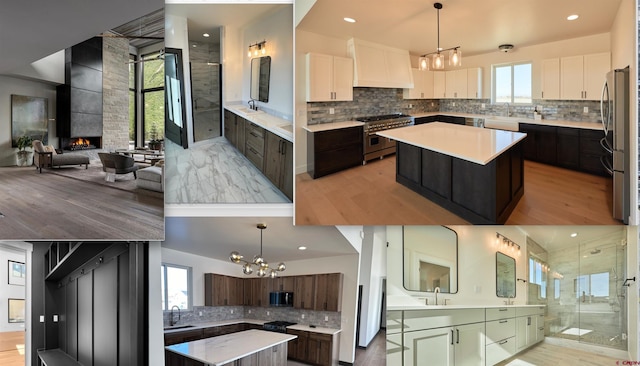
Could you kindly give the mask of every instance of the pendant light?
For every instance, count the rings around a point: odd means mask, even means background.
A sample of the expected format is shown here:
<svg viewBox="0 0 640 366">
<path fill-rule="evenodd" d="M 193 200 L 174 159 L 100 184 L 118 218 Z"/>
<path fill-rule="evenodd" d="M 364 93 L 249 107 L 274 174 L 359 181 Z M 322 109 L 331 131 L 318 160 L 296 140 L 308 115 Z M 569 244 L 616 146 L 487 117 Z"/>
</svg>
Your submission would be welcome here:
<svg viewBox="0 0 640 366">
<path fill-rule="evenodd" d="M 442 49 L 440 46 L 440 26 L 439 13 L 443 6 L 441 3 L 434 3 L 434 7 L 437 11 L 437 48 L 435 52 L 424 54 L 419 59 L 419 70 L 429 70 L 429 67 L 434 70 L 444 70 L 445 58 L 443 51 L 449 51 L 449 66 L 461 66 L 461 61 L 462 53 L 459 46 L 446 49 Z M 431 64 L 429 66 L 428 56 L 431 56 Z"/>
<path fill-rule="evenodd" d="M 287 268 L 283 262 L 279 263 L 276 268 L 270 268 L 268 263 L 263 256 L 263 230 L 267 228 L 266 224 L 260 222 L 257 226 L 260 231 L 260 253 L 254 256 L 251 262 L 244 260 L 242 255 L 236 251 L 231 252 L 229 258 L 233 263 L 242 264 L 242 270 L 245 275 L 251 275 L 254 271 L 254 266 L 257 277 L 263 277 L 268 276 L 272 278 L 277 277 L 277 272 L 282 272 Z"/>
</svg>

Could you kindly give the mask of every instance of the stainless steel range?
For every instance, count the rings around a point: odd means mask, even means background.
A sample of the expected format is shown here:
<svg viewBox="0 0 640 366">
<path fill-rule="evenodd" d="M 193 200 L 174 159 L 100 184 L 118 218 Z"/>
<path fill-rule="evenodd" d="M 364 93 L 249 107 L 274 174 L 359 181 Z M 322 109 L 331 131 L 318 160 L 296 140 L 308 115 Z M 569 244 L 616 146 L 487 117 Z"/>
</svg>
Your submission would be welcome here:
<svg viewBox="0 0 640 366">
<path fill-rule="evenodd" d="M 363 166 L 369 160 L 377 158 L 381 159 L 385 156 L 396 152 L 396 141 L 376 135 L 376 132 L 389 129 L 414 125 L 414 117 L 402 114 L 391 114 L 387 115 L 364 117 L 356 119 L 357 121 L 364 122 L 364 155 Z"/>
<path fill-rule="evenodd" d="M 297 324 L 297 323 L 288 322 L 284 321 L 274 321 L 270 322 L 264 323 L 263 328 L 264 330 L 283 333 L 286 333 L 286 327 L 289 326 Z"/>
</svg>

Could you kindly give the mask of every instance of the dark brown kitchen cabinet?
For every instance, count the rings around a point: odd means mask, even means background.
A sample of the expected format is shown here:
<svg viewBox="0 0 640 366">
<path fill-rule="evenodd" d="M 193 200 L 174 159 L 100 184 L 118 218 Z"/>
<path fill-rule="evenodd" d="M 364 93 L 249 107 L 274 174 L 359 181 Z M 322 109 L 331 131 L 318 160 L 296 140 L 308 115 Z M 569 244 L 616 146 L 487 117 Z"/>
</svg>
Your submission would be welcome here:
<svg viewBox="0 0 640 366">
<path fill-rule="evenodd" d="M 205 366 L 205 364 L 201 362 L 192 359 L 170 351 L 165 350 L 165 366 Z"/>
<path fill-rule="evenodd" d="M 557 127 L 557 155 L 556 160 L 558 166 L 575 170 L 579 169 L 580 163 L 580 152 L 579 148 L 580 140 L 580 131 L 579 129 L 563 127 Z"/>
<path fill-rule="evenodd" d="M 520 124 L 519 130 L 522 132 L 527 133 L 527 137 L 525 137 L 523 154 L 525 159 L 535 161 L 546 164 L 557 165 L 557 134 L 556 127 L 550 126 L 527 124 Z"/>
<path fill-rule="evenodd" d="M 309 173 L 314 179 L 352 167 L 361 165 L 363 161 L 363 128 L 361 126 L 347 128 L 307 133 L 307 145 L 309 161 Z"/>
<path fill-rule="evenodd" d="M 295 292 L 295 276 L 286 276 L 284 277 L 275 277 L 272 281 L 271 291 L 282 292 Z"/>
<path fill-rule="evenodd" d="M 325 366 L 330 366 L 332 363 L 332 336 L 333 335 L 309 332 L 308 343 L 307 349 L 308 355 L 306 362 L 316 365 Z"/>
<path fill-rule="evenodd" d="M 343 273 L 333 273 L 331 274 L 319 274 L 315 276 L 315 291 L 314 310 L 329 311 L 335 311 L 333 312 L 341 311 Z"/>
<path fill-rule="evenodd" d="M 244 303 L 243 299 L 244 293 L 244 289 L 242 279 L 233 277 L 216 274 L 206 273 L 205 276 L 205 306 L 242 306 Z"/>
<path fill-rule="evenodd" d="M 245 125 L 245 156 L 262 172 L 264 172 L 265 135 L 265 130 L 259 126 L 253 123 L 247 121 Z"/>
<path fill-rule="evenodd" d="M 307 350 L 308 346 L 309 332 L 298 330 L 294 330 L 288 329 L 287 334 L 294 335 L 298 337 L 288 343 L 288 358 L 295 360 L 301 361 L 305 362 L 307 360 L 308 352 Z"/>
<path fill-rule="evenodd" d="M 271 285 L 268 278 L 246 278 L 241 280 L 243 280 L 245 288 L 245 297 L 248 293 L 249 299 L 245 299 L 245 305 L 257 307 L 265 307 L 269 305 L 269 293 Z"/>
<path fill-rule="evenodd" d="M 203 339 L 203 329 L 196 329 L 194 330 L 189 330 L 167 333 L 164 334 L 164 340 L 165 346 L 187 342 Z"/>
<path fill-rule="evenodd" d="M 244 154 L 245 144 L 245 119 L 227 110 L 224 110 L 224 135 L 227 140 L 242 153 Z"/>
<path fill-rule="evenodd" d="M 292 201 L 293 196 L 293 144 L 287 140 L 276 135 L 266 130 L 266 139 L 264 172 L 265 176 L 281 191 Z"/>
<path fill-rule="evenodd" d="M 316 280 L 314 275 L 304 275 L 300 276 L 295 276 L 294 284 L 295 288 L 294 293 L 294 308 L 312 310 L 310 309 L 314 309 L 315 283 Z"/>
<path fill-rule="evenodd" d="M 580 129 L 580 171 L 607 177 L 610 175 L 603 166 L 601 162 L 601 157 L 607 154 L 607 153 L 601 145 L 600 140 L 605 137 L 603 131 L 599 130 L 594 130 Z"/>
</svg>

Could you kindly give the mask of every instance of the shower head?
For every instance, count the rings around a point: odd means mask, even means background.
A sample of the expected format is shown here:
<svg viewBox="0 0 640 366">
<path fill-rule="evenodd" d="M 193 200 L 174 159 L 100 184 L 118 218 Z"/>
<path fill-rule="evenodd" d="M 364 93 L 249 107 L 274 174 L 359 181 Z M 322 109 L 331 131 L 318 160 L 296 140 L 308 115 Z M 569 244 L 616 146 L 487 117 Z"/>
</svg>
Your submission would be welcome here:
<svg viewBox="0 0 640 366">
<path fill-rule="evenodd" d="M 601 251 L 601 250 L 597 248 L 589 253 L 593 254 L 591 255 L 595 255 L 600 253 Z"/>
</svg>

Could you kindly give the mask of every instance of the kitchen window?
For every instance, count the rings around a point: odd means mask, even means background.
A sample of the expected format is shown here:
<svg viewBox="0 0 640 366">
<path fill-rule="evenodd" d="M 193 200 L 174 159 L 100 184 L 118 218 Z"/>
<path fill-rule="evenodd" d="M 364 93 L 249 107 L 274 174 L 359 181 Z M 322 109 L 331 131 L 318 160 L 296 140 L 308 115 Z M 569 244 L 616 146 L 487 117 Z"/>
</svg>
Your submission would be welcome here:
<svg viewBox="0 0 640 366">
<path fill-rule="evenodd" d="M 192 271 L 191 267 L 163 263 L 161 267 L 161 272 L 162 310 L 169 311 L 173 306 L 177 306 L 182 310 L 190 310 L 192 303 Z"/>
<path fill-rule="evenodd" d="M 494 65 L 492 70 L 493 82 L 492 98 L 494 103 L 532 104 L 532 64 L 528 62 L 526 63 L 516 63 L 510 64 Z"/>
</svg>

